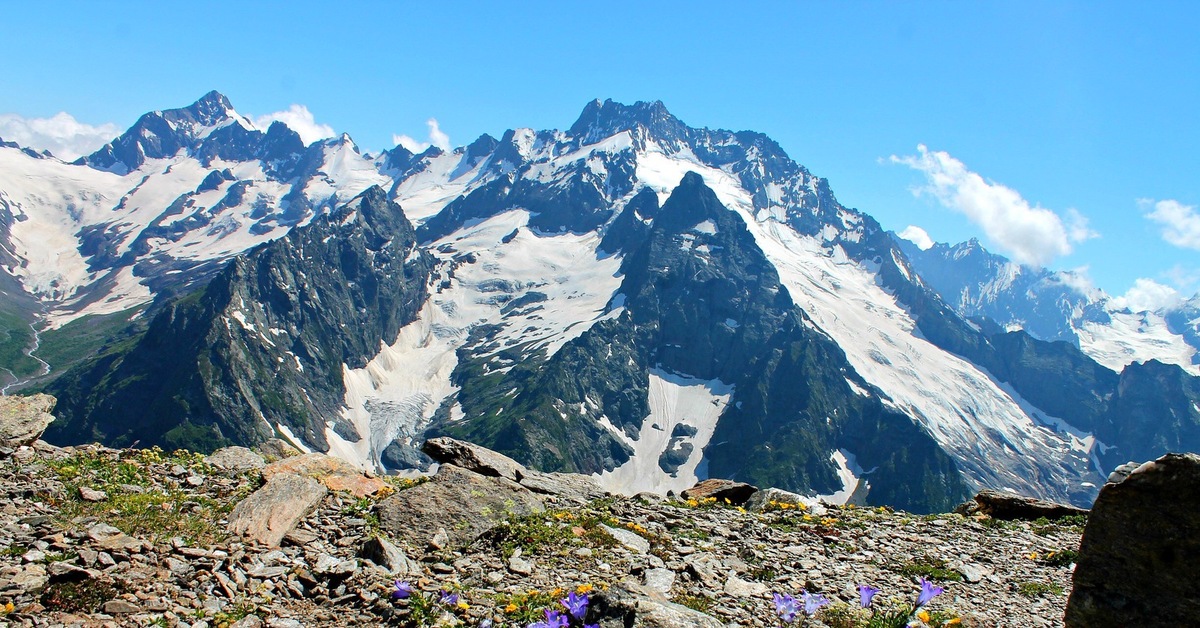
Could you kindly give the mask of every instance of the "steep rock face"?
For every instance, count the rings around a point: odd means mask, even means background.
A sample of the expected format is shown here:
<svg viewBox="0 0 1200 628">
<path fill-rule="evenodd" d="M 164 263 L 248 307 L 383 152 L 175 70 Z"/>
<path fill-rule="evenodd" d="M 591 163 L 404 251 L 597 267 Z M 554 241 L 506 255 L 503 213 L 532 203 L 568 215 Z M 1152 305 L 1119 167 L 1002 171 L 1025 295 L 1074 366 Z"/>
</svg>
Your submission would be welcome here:
<svg viewBox="0 0 1200 628">
<path fill-rule="evenodd" d="M 831 452 L 853 446 L 863 465 L 882 470 L 867 499 L 922 510 L 937 510 L 967 494 L 953 462 L 906 416 L 884 410 L 877 395 L 859 392 L 871 387 L 854 373 L 839 349 L 796 308 L 741 218 L 722 205 L 698 174 L 687 174 L 660 210 L 647 200 L 630 210 L 654 216 L 649 232 L 631 228 L 623 242 L 614 236 L 608 243 L 623 250 L 620 315 L 598 323 L 540 365 L 518 364 L 497 383 L 487 381 L 464 360 L 457 374 L 466 421 L 442 424 L 435 429 L 484 444 L 540 468 L 601 472 L 630 463 L 629 456 L 657 456 L 660 452 L 644 450 L 644 424 L 652 413 L 648 382 L 651 372 L 677 374 L 687 380 L 713 380 L 730 383 L 744 402 L 724 409 L 704 452 L 712 475 L 828 493 L 843 489 L 830 458 Z M 896 443 L 903 443 L 906 470 L 920 469 L 917 485 L 901 486 L 886 479 L 898 466 Z M 519 390 L 515 397 L 482 394 L 484 390 Z"/>
<path fill-rule="evenodd" d="M 273 435 L 279 425 L 288 429 L 310 447 L 327 450 L 326 423 L 348 441 L 364 437 L 338 418 L 343 402 L 342 365 L 361 365 L 412 319 L 424 301 L 431 262 L 427 254 L 416 247 L 414 232 L 399 206 L 386 200 L 384 190 L 374 187 L 333 214 L 232 262 L 205 289 L 165 306 L 143 336 L 56 380 L 49 388 L 68 398 L 46 438 L 56 442 L 135 442 L 210 450 L 225 443 L 256 443 Z"/>
</svg>

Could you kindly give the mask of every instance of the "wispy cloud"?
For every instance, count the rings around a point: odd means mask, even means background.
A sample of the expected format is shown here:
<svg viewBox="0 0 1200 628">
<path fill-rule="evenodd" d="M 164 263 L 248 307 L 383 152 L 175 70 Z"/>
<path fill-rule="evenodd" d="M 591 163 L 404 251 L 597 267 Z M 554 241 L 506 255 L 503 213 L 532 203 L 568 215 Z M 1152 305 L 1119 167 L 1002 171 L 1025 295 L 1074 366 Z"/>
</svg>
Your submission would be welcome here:
<svg viewBox="0 0 1200 628">
<path fill-rule="evenodd" d="M 914 243 L 920 250 L 927 250 L 934 246 L 934 242 L 927 232 L 923 228 L 913 225 L 909 225 L 898 233 L 899 236 Z"/>
<path fill-rule="evenodd" d="M 1022 264 L 1045 265 L 1056 258 L 1071 253 L 1074 244 L 1099 235 L 1088 228 L 1086 218 L 1074 210 L 1068 210 L 1066 220 L 1051 210 L 1029 203 L 1015 190 L 989 180 L 970 170 L 960 161 L 943 151 L 929 151 L 925 145 L 918 145 L 918 156 L 890 156 L 891 163 L 903 164 L 926 175 L 927 185 L 914 189 L 914 194 L 931 194 L 944 206 L 963 214 L 973 223 L 982 228 L 987 239 L 998 249 Z"/>
<path fill-rule="evenodd" d="M 273 121 L 281 121 L 298 134 L 306 145 L 322 139 L 334 136 L 335 132 L 331 126 L 324 124 L 317 123 L 313 115 L 305 105 L 292 104 L 288 109 L 267 114 L 263 116 L 254 117 L 253 121 L 256 126 L 266 130 Z"/>
<path fill-rule="evenodd" d="M 435 146 L 444 151 L 450 150 L 451 146 L 449 136 L 441 130 L 437 119 L 431 117 L 426 122 L 429 129 L 428 141 L 419 141 L 407 135 L 394 135 L 392 137 L 394 144 L 401 146 L 414 153 L 420 153 L 427 149 L 431 146 Z"/>
<path fill-rule="evenodd" d="M 120 131 L 115 124 L 107 123 L 96 126 L 82 123 L 66 112 L 61 112 L 49 118 L 28 118 L 15 114 L 0 114 L 0 138 L 39 151 L 48 150 L 58 158 L 69 161 L 83 155 L 92 153 L 119 135 Z"/>
<path fill-rule="evenodd" d="M 1196 208 L 1170 199 L 1155 201 L 1148 199 L 1144 199 L 1138 202 L 1144 206 L 1153 208 L 1145 214 L 1146 218 L 1162 226 L 1161 236 L 1163 240 L 1176 247 L 1200 250 L 1200 214 L 1196 213 Z"/>
</svg>

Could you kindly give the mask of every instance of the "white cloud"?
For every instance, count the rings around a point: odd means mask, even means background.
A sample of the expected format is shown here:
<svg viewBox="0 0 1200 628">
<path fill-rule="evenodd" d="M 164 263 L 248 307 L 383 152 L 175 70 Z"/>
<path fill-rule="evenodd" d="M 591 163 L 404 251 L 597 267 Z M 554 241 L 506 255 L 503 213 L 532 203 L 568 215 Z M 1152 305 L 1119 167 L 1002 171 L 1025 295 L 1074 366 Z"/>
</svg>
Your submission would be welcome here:
<svg viewBox="0 0 1200 628">
<path fill-rule="evenodd" d="M 925 230 L 920 227 L 913 225 L 909 225 L 897 235 L 912 242 L 922 251 L 927 250 L 934 246 L 934 242 Z"/>
<path fill-rule="evenodd" d="M 1151 311 L 1174 307 L 1180 304 L 1185 299 L 1176 289 L 1147 278 L 1140 278 L 1135 280 L 1134 285 L 1123 295 L 1112 299 L 1112 304 L 1118 308 L 1127 308 L 1132 312 Z"/>
<path fill-rule="evenodd" d="M 281 121 L 298 134 L 306 145 L 316 141 L 334 136 L 335 132 L 331 126 L 317 123 L 313 115 L 304 105 L 293 104 L 286 110 L 280 111 L 253 118 L 254 125 L 266 130 L 273 121 Z"/>
<path fill-rule="evenodd" d="M 395 144 L 403 147 L 413 153 L 418 154 L 426 150 L 431 146 L 435 146 L 444 151 L 450 150 L 451 146 L 449 136 L 440 129 L 439 123 L 436 118 L 429 118 L 426 122 L 429 128 L 429 132 L 428 141 L 419 141 L 407 135 L 393 135 L 392 139 Z"/>
<path fill-rule="evenodd" d="M 987 180 L 944 151 L 931 151 L 919 144 L 917 156 L 890 156 L 890 162 L 908 166 L 925 174 L 928 184 L 914 190 L 914 194 L 932 194 L 942 205 L 964 214 L 973 223 L 981 227 L 987 237 L 997 248 L 1023 264 L 1044 265 L 1056 258 L 1073 252 L 1072 244 L 1098 236 L 1087 227 L 1087 220 L 1075 210 L 1068 210 L 1066 225 L 1062 217 L 1048 209 L 1031 205 L 1016 191 L 1001 184 Z"/>
<path fill-rule="evenodd" d="M 1195 211 L 1195 207 L 1182 204 L 1174 200 L 1167 199 L 1155 202 L 1148 200 L 1139 201 L 1146 207 L 1153 203 L 1153 209 L 1144 216 L 1162 226 L 1162 238 L 1171 245 L 1178 247 L 1200 250 L 1200 215 Z"/>
<path fill-rule="evenodd" d="M 0 138 L 39 151 L 48 150 L 56 156 L 66 161 L 70 161 L 82 155 L 90 154 L 119 135 L 120 131 L 115 124 L 107 123 L 96 126 L 82 123 L 66 112 L 61 112 L 49 118 L 26 118 L 16 114 L 0 114 Z"/>
</svg>

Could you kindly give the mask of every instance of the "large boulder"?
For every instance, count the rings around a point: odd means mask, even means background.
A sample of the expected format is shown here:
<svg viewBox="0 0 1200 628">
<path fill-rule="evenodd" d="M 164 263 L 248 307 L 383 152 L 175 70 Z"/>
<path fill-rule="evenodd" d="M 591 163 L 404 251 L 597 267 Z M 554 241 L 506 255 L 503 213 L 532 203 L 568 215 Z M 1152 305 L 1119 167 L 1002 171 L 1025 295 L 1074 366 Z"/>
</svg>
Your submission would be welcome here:
<svg viewBox="0 0 1200 628">
<path fill-rule="evenodd" d="M 37 394 L 30 396 L 0 396 L 0 447 L 13 448 L 31 444 L 39 438 L 54 419 L 54 416 L 50 414 L 57 402 L 55 397 L 45 394 Z"/>
<path fill-rule="evenodd" d="M 229 517 L 228 528 L 231 533 L 270 547 L 278 547 L 282 540 L 300 521 L 314 510 L 329 490 L 316 479 L 289 473 L 279 473 L 272 476 L 265 485 L 235 506 Z"/>
<path fill-rule="evenodd" d="M 1088 515 L 1088 510 L 1077 507 L 989 489 L 984 489 L 977 494 L 972 501 L 958 506 L 955 511 L 963 515 L 982 514 L 1001 520 L 1035 520 L 1039 518 L 1055 519 L 1075 515 Z"/>
<path fill-rule="evenodd" d="M 471 443 L 447 437 L 437 437 L 426 440 L 422 447 L 422 451 L 438 463 L 453 465 L 482 475 L 499 477 L 518 482 L 527 472 L 524 466 L 513 459 L 491 450 Z"/>
<path fill-rule="evenodd" d="M 542 499 L 528 489 L 508 479 L 481 475 L 449 464 L 443 464 L 431 480 L 386 498 L 377 505 L 381 528 L 394 538 L 406 540 L 418 545 L 429 543 L 443 530 L 452 545 L 466 545 L 511 516 L 543 511 L 545 507 Z"/>
<path fill-rule="evenodd" d="M 1106 484 L 1100 491 L 1083 534 L 1065 617 L 1066 626 L 1097 628 L 1127 626 L 1192 626 L 1200 616 L 1200 597 L 1196 593 L 1196 576 L 1200 558 L 1200 465 L 1200 457 L 1195 454 L 1168 454 L 1155 461 L 1143 464 L 1120 482 Z"/>
<path fill-rule="evenodd" d="M 744 504 L 757 492 L 758 488 L 748 484 L 725 479 L 714 479 L 702 480 L 690 488 L 681 492 L 684 499 L 715 499 L 720 502 L 727 501 L 734 506 Z"/>
</svg>

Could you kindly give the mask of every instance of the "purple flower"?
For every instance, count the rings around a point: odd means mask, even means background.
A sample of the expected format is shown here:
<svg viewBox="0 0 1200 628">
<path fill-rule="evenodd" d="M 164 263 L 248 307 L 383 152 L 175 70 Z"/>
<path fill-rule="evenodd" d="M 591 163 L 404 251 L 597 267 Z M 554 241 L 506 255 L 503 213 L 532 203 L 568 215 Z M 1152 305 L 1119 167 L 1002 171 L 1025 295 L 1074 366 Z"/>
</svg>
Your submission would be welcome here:
<svg viewBox="0 0 1200 628">
<path fill-rule="evenodd" d="M 439 593 L 439 602 L 448 606 L 454 606 L 458 604 L 460 597 L 458 593 L 450 593 L 442 589 Z"/>
<path fill-rule="evenodd" d="M 413 588 L 409 582 L 397 580 L 394 582 L 395 590 L 392 592 L 391 597 L 398 600 L 409 598 L 413 593 Z"/>
<path fill-rule="evenodd" d="M 568 628 L 569 620 L 567 616 L 557 611 L 546 609 L 544 612 L 546 619 L 545 621 L 537 622 L 531 624 L 526 628 Z"/>
<path fill-rule="evenodd" d="M 589 602 L 587 594 L 580 595 L 573 591 L 571 591 L 566 599 L 560 600 L 560 602 L 567 610 L 571 616 L 582 621 L 586 613 Z"/>
<path fill-rule="evenodd" d="M 796 600 L 791 595 L 785 594 L 774 593 L 774 599 L 775 611 L 785 623 L 792 623 L 795 621 L 799 611 Z"/>
<path fill-rule="evenodd" d="M 829 604 L 830 600 L 819 594 L 812 594 L 802 591 L 802 600 L 804 613 L 809 616 L 815 615 L 820 608 Z"/>
<path fill-rule="evenodd" d="M 921 577 L 920 582 L 922 589 L 916 603 L 918 607 L 925 605 L 934 598 L 944 592 L 944 588 L 936 586 L 930 581 Z"/>
<path fill-rule="evenodd" d="M 880 589 L 875 588 L 868 585 L 859 585 L 858 589 L 860 596 L 860 606 L 864 609 L 868 608 L 871 604 L 875 596 L 880 593 Z"/>
</svg>

